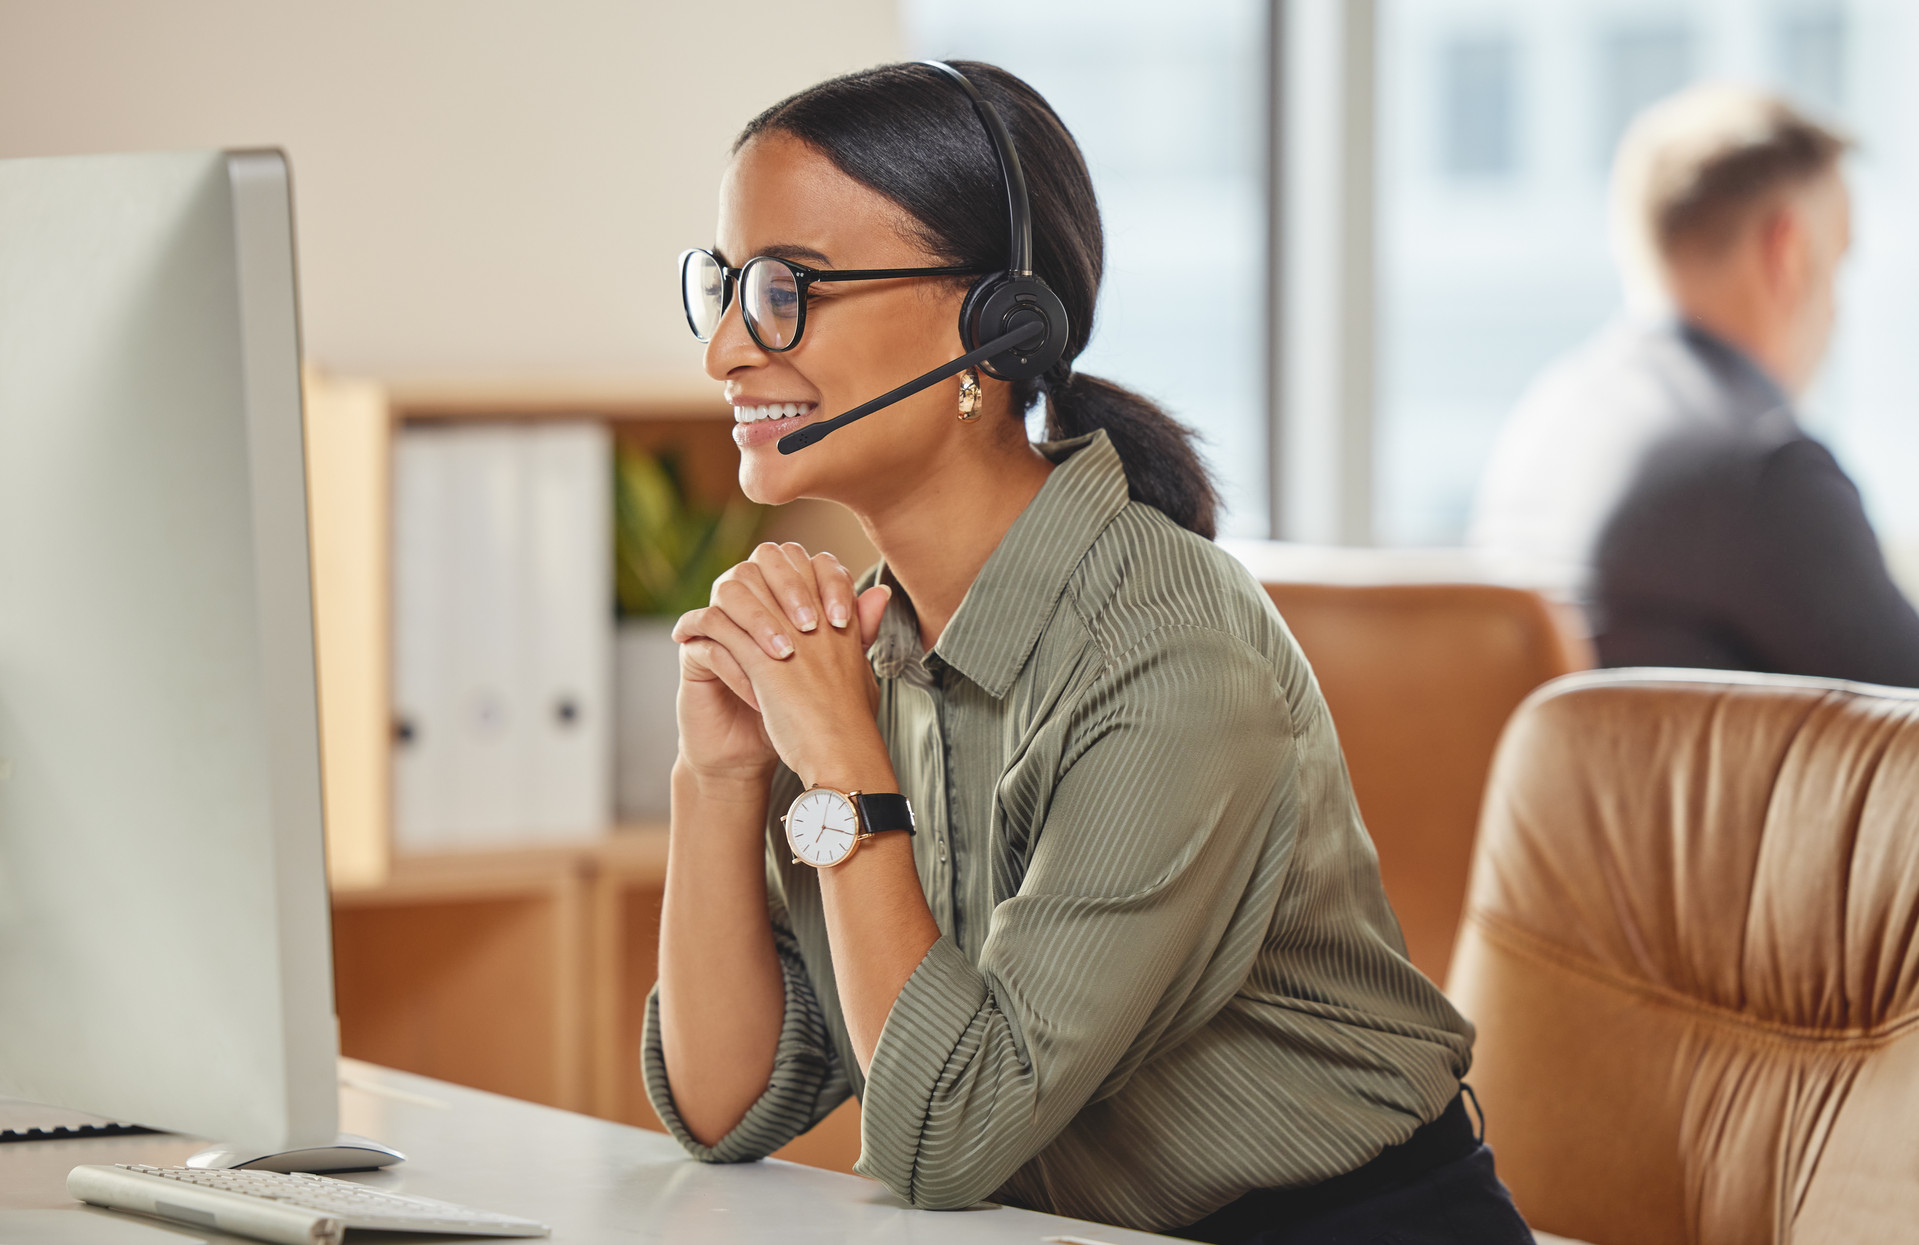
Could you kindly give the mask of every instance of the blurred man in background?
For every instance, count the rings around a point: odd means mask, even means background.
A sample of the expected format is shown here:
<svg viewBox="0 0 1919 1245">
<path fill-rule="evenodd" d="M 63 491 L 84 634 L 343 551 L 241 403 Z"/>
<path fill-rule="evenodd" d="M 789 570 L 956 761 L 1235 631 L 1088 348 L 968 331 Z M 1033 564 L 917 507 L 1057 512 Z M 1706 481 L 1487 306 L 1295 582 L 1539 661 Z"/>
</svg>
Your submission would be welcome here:
<svg viewBox="0 0 1919 1245">
<path fill-rule="evenodd" d="M 1919 616 L 1890 578 L 1857 490 L 1827 450 L 1799 427 L 1792 409 L 1819 369 L 1834 324 L 1834 279 L 1849 242 L 1850 207 L 1840 165 L 1848 143 L 1777 99 L 1729 87 L 1699 87 L 1643 113 L 1623 138 L 1613 173 L 1615 240 L 1636 312 L 1543 373 L 1512 414 L 1481 484 L 1473 543 L 1574 584 L 1588 606 L 1601 664 L 1751 669 L 1919 686 Z"/>
</svg>

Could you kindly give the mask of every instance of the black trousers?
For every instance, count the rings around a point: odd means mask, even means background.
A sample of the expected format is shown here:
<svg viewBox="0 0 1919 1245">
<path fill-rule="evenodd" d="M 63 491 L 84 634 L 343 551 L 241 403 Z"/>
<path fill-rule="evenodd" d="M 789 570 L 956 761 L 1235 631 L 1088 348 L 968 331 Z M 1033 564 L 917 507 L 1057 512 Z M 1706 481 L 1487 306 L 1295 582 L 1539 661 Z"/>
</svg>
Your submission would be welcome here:
<svg viewBox="0 0 1919 1245">
<path fill-rule="evenodd" d="M 1420 1128 L 1405 1143 L 1388 1149 L 1359 1169 L 1303 1189 L 1256 1189 L 1197 1223 L 1168 1234 L 1218 1245 L 1533 1245 L 1533 1237 L 1495 1172 L 1492 1151 L 1482 1143 L 1468 1114 L 1462 1092 L 1438 1119 Z"/>
</svg>

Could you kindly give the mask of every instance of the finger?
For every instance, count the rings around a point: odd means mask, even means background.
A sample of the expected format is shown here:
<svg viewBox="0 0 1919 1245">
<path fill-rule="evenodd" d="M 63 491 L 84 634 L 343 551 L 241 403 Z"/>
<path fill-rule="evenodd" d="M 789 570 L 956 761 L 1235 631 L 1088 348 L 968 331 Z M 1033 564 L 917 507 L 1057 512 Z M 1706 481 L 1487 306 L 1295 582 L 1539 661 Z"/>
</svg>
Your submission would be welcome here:
<svg viewBox="0 0 1919 1245">
<path fill-rule="evenodd" d="M 725 609 L 709 606 L 701 615 L 698 625 L 702 638 L 717 644 L 729 653 L 748 679 L 762 672 L 770 661 L 758 641 L 734 620 Z"/>
<path fill-rule="evenodd" d="M 721 612 L 757 643 L 763 652 L 776 659 L 784 659 L 794 652 L 793 642 L 786 632 L 788 624 L 766 587 L 758 568 L 749 564 L 743 564 L 730 570 L 714 583 L 711 593 L 712 609 Z"/>
<path fill-rule="evenodd" d="M 693 610 L 682 614 L 676 621 L 670 633 L 671 638 L 677 642 L 683 643 L 703 636 L 704 632 L 699 625 L 703 610 Z"/>
<path fill-rule="evenodd" d="M 835 628 L 845 628 L 853 617 L 855 602 L 854 580 L 849 570 L 831 553 L 824 552 L 812 557 L 811 561 L 825 616 Z"/>
<path fill-rule="evenodd" d="M 690 681 L 703 682 L 718 681 L 755 711 L 760 710 L 751 681 L 737 661 L 723 646 L 710 639 L 700 638 L 685 642 L 680 648 L 682 677 Z"/>
<path fill-rule="evenodd" d="M 861 645 L 869 649 L 876 639 L 883 614 L 892 594 L 890 585 L 874 585 L 859 595 L 857 603 Z"/>
<path fill-rule="evenodd" d="M 722 583 L 737 582 L 749 588 L 761 601 L 767 610 L 778 618 L 783 611 L 777 595 L 767 581 L 765 572 L 761 566 L 749 560 L 737 564 L 727 570 L 715 580 L 715 587 Z"/>
<path fill-rule="evenodd" d="M 748 561 L 762 573 L 767 587 L 787 619 L 803 633 L 817 630 L 821 615 L 819 595 L 810 560 L 803 547 L 791 543 L 780 545 L 767 542 L 757 547 Z"/>
</svg>

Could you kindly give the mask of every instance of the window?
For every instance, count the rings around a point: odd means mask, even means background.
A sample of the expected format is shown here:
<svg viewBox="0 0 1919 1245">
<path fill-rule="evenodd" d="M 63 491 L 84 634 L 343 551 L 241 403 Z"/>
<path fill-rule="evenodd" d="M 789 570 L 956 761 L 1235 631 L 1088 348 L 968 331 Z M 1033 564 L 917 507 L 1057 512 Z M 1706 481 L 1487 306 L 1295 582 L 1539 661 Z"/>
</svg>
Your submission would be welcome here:
<svg viewBox="0 0 1919 1245">
<path fill-rule="evenodd" d="M 1507 411 L 1533 375 L 1606 319 L 1619 297 L 1605 247 L 1603 172 L 1593 166 L 1590 137 L 1605 114 L 1596 50 L 1610 31 L 1564 6 L 1446 0 L 1382 0 L 1377 28 L 1376 332 L 1372 526 L 1374 539 L 1388 545 L 1447 545 L 1463 541 L 1480 470 Z M 1462 45 L 1503 48 L 1504 109 L 1514 161 L 1505 177 L 1458 177 L 1443 149 L 1452 128 L 1431 123 L 1435 112 L 1450 111 Z"/>
<path fill-rule="evenodd" d="M 1052 104 L 1086 153 L 1106 228 L 1106 269 L 1094 334 L 1076 367 L 1145 393 L 1199 431 L 1226 503 L 1222 534 L 1264 537 L 1268 526 L 1265 366 L 1267 331 L 1266 82 L 1267 4 L 1260 0 L 1190 0 L 1175 6 L 1147 0 L 1056 0 L 1040 6 L 1016 0 L 905 0 L 904 12 L 911 55 L 991 61 L 1026 79 Z"/>
<path fill-rule="evenodd" d="M 1776 34 L 1776 70 L 1778 80 L 1786 90 L 1805 103 L 1832 115 L 1842 112 L 1845 102 L 1845 57 L 1847 41 L 1845 15 L 1841 9 L 1788 12 L 1779 16 Z"/>
<path fill-rule="evenodd" d="M 1492 176 L 1512 172 L 1516 162 L 1514 123 L 1514 49 L 1510 38 L 1496 35 L 1456 37 L 1443 48 L 1444 63 L 1442 165 L 1447 173 L 1456 177 Z"/>
<path fill-rule="evenodd" d="M 1601 87 L 1603 98 L 1597 155 L 1600 168 L 1609 168 L 1618 141 L 1635 115 L 1649 105 L 1683 88 L 1693 77 L 1693 36 L 1686 24 L 1662 22 L 1648 25 L 1623 25 L 1609 30 L 1601 40 Z"/>
</svg>

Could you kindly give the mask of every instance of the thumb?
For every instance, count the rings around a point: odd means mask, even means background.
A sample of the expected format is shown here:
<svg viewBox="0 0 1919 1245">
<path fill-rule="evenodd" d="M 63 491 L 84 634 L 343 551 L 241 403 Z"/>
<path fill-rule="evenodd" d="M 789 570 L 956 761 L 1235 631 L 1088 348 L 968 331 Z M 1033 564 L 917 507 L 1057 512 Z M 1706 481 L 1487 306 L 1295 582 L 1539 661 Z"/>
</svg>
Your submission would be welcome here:
<svg viewBox="0 0 1919 1245">
<path fill-rule="evenodd" d="M 861 593 L 857 601 L 857 611 L 862 648 L 870 647 L 876 640 L 881 618 L 892 593 L 891 586 L 882 584 L 872 587 Z"/>
</svg>

